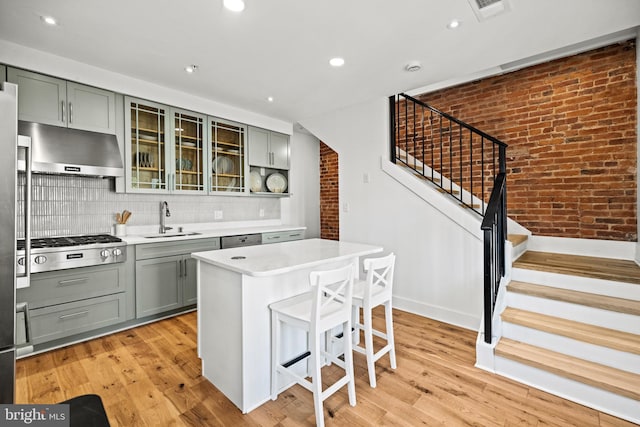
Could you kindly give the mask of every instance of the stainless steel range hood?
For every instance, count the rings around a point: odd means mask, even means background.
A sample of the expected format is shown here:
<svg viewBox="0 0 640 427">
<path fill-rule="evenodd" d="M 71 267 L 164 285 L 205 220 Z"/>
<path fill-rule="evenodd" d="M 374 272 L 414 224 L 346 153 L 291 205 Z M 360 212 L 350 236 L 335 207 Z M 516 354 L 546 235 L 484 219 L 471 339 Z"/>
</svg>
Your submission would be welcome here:
<svg viewBox="0 0 640 427">
<path fill-rule="evenodd" d="M 22 121 L 18 123 L 18 135 L 30 136 L 32 145 L 32 172 L 41 173 L 74 175 L 103 177 L 120 177 L 125 174 L 116 136 L 111 134 L 106 134 L 29 122 Z M 24 170 L 24 159 L 18 158 L 18 166 L 20 170 Z"/>
</svg>

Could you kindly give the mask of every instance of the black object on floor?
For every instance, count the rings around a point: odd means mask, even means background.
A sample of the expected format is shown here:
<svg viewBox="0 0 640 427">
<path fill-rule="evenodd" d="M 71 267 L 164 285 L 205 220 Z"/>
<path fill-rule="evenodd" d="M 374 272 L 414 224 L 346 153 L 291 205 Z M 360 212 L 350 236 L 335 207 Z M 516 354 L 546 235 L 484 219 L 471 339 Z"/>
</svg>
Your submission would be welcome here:
<svg viewBox="0 0 640 427">
<path fill-rule="evenodd" d="M 70 427 L 110 427 L 110 425 L 100 396 L 93 394 L 87 394 L 58 403 L 70 405 Z"/>
</svg>

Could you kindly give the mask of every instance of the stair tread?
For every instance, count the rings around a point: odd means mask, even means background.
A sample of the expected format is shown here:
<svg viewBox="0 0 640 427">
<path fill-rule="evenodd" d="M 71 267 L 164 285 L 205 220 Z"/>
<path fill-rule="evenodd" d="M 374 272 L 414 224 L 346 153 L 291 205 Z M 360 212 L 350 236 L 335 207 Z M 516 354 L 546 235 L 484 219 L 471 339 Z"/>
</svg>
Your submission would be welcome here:
<svg viewBox="0 0 640 427">
<path fill-rule="evenodd" d="M 636 284 L 640 284 L 640 267 L 634 261 L 564 254 L 532 251 L 527 251 L 514 262 L 513 267 L 527 269 L 601 279 Z"/>
<path fill-rule="evenodd" d="M 559 335 L 608 348 L 640 355 L 640 335 L 575 321 L 519 309 L 510 307 L 507 307 L 501 315 L 503 321 L 520 325 Z"/>
<path fill-rule="evenodd" d="M 527 241 L 528 239 L 528 235 L 524 234 L 508 234 L 507 239 L 514 245 L 512 246 L 517 246 Z"/>
<path fill-rule="evenodd" d="M 630 372 L 588 361 L 506 338 L 501 338 L 496 347 L 495 352 L 496 356 L 500 356 L 574 380 L 612 392 L 636 400 L 640 400 L 640 375 Z"/>
<path fill-rule="evenodd" d="M 520 293 L 538 297 L 557 300 L 612 311 L 640 316 L 640 301 L 619 298 L 590 293 L 571 290 L 529 283 L 515 281 L 511 281 L 507 287 L 507 291 Z"/>
<path fill-rule="evenodd" d="M 444 193 L 455 195 L 459 195 L 460 193 L 460 191 L 455 189 L 452 190 L 448 188 L 443 188 L 439 187 L 438 190 L 439 192 Z"/>
</svg>

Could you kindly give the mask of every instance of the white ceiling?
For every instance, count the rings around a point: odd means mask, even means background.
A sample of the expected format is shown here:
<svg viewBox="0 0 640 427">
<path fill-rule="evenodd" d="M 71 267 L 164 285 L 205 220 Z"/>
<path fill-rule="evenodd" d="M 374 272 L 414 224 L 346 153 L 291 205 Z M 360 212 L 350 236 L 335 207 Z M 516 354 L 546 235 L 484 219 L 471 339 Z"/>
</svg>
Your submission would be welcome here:
<svg viewBox="0 0 640 427">
<path fill-rule="evenodd" d="M 510 0 L 511 11 L 481 22 L 477 20 L 467 0 L 246 0 L 246 10 L 239 14 L 224 10 L 220 0 L 0 0 L 0 39 L 57 55 L 271 117 L 294 122 L 377 97 L 465 78 L 496 66 L 640 26 L 640 0 Z M 422 62 L 423 69 L 411 74 L 403 69 L 412 59 Z M 40 15 L 52 15 L 58 19 L 59 27 L 48 27 L 41 22 Z M 334 56 L 343 56 L 347 63 L 341 68 L 331 68 L 327 61 Z M 454 17 L 464 23 L 456 30 L 447 30 L 446 25 Z M 197 73 L 188 76 L 183 69 L 188 64 L 200 65 Z M 267 103 L 267 96 L 274 96 L 275 102 Z"/>
</svg>

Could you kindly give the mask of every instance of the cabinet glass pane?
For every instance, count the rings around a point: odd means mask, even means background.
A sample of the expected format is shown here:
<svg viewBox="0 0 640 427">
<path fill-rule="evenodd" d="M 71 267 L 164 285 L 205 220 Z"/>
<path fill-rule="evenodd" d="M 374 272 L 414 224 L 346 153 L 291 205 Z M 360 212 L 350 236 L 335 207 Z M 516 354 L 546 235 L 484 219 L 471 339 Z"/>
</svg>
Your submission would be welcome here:
<svg viewBox="0 0 640 427">
<path fill-rule="evenodd" d="M 164 131 L 165 127 L 166 113 L 164 109 L 154 107 L 131 101 L 130 107 L 131 121 L 131 160 L 132 188 L 167 190 L 167 173 L 165 161 L 166 136 Z"/>
<path fill-rule="evenodd" d="M 241 192 L 245 190 L 245 172 L 244 167 L 245 145 L 245 127 L 226 123 L 213 121 L 211 124 L 212 163 L 211 180 L 212 191 L 222 191 Z"/>
<path fill-rule="evenodd" d="M 176 190 L 199 191 L 204 191 L 205 174 L 203 150 L 204 146 L 204 123 L 202 118 L 177 112 L 174 115 L 175 148 Z"/>
</svg>

